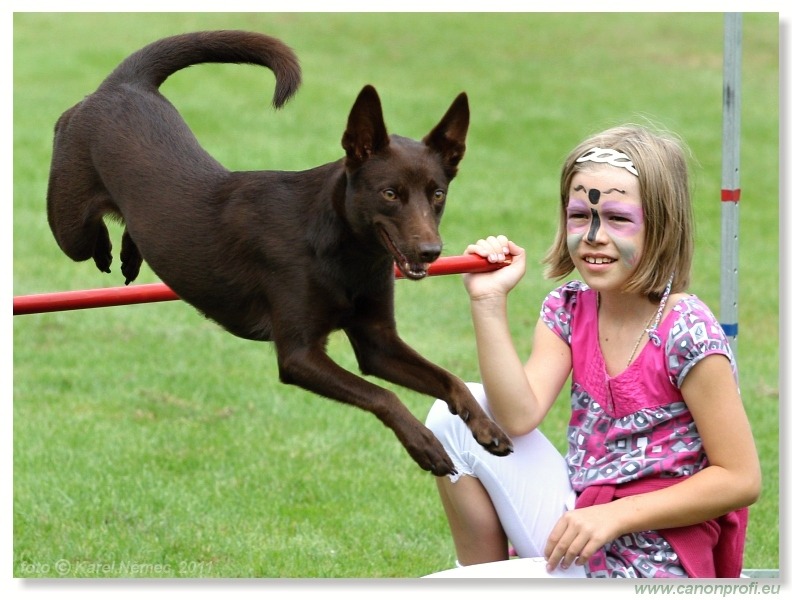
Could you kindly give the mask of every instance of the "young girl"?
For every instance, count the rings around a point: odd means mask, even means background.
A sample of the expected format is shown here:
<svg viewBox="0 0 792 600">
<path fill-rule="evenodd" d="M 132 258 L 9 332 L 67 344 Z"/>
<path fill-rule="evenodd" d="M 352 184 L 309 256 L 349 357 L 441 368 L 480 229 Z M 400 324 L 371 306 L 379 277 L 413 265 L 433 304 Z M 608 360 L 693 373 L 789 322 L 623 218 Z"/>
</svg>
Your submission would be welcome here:
<svg viewBox="0 0 792 600">
<path fill-rule="evenodd" d="M 685 152 L 679 140 L 631 125 L 609 129 L 583 142 L 570 153 L 562 169 L 558 233 L 545 259 L 548 277 L 562 278 L 576 269 L 582 279 L 561 285 L 546 297 L 535 329 L 531 355 L 523 365 L 515 350 L 507 319 L 507 296 L 525 273 L 525 250 L 504 236 L 491 236 L 469 246 L 466 252 L 509 264 L 494 272 L 464 275 L 475 332 L 482 385 L 470 385 L 482 405 L 512 438 L 515 452 L 507 457 L 493 457 L 474 441 L 464 424 L 437 401 L 426 421 L 455 462 L 458 474 L 436 480 L 461 566 L 507 559 L 509 542 L 520 557 L 544 557 L 548 571 L 569 576 L 612 577 L 739 577 L 741 567 L 748 505 L 756 501 L 761 486 L 756 448 L 739 393 L 734 360 L 725 335 L 709 308 L 697 297 L 686 293 L 692 260 L 693 228 Z M 566 455 L 562 457 L 538 429 L 571 373 L 571 408 Z"/>
</svg>

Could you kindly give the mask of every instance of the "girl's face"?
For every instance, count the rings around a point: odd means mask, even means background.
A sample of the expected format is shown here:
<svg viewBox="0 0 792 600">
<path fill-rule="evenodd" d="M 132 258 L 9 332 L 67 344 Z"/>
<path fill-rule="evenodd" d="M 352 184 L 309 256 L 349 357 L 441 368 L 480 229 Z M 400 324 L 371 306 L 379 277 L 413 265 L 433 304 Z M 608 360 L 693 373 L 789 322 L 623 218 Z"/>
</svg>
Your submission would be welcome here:
<svg viewBox="0 0 792 600">
<path fill-rule="evenodd" d="M 566 222 L 567 246 L 575 267 L 588 285 L 599 291 L 620 291 L 641 258 L 644 244 L 644 219 L 638 178 L 623 168 L 604 164 L 593 166 L 575 174 L 570 185 Z"/>
</svg>

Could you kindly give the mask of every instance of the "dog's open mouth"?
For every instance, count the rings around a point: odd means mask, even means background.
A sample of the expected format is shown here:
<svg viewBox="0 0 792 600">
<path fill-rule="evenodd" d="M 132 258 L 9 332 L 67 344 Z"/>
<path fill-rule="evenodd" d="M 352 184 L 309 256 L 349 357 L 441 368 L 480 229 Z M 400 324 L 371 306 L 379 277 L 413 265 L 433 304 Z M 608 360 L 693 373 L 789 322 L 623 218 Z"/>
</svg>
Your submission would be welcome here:
<svg viewBox="0 0 792 600">
<path fill-rule="evenodd" d="M 425 277 L 428 272 L 428 263 L 412 262 L 405 256 L 393 241 L 384 228 L 380 227 L 378 229 L 380 236 L 383 240 L 386 247 L 388 249 L 402 274 L 406 277 L 413 280 L 419 280 Z"/>
</svg>

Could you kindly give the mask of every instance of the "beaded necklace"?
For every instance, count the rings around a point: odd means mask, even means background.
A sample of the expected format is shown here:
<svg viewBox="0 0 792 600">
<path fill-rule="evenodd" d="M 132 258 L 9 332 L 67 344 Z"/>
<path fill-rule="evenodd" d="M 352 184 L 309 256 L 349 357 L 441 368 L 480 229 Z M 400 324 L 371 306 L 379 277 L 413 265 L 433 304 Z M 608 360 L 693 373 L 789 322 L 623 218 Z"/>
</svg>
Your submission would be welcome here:
<svg viewBox="0 0 792 600">
<path fill-rule="evenodd" d="M 629 358 L 627 362 L 628 367 L 633 361 L 639 346 L 645 333 L 655 346 L 659 347 L 661 343 L 659 336 L 656 331 L 661 319 L 670 294 L 674 277 L 673 272 L 666 286 L 657 311 L 651 316 L 642 329 L 640 334 L 636 341 Z M 597 304 L 599 309 L 599 292 L 597 295 Z"/>
</svg>

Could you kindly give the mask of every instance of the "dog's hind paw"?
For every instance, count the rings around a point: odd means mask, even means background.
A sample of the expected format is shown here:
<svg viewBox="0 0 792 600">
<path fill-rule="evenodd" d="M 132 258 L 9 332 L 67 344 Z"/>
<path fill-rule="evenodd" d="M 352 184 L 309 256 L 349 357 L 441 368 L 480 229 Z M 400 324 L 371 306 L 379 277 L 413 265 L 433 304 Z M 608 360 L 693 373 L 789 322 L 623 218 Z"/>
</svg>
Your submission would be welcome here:
<svg viewBox="0 0 792 600">
<path fill-rule="evenodd" d="M 123 263 L 121 269 L 122 273 L 125 277 L 125 285 L 128 285 L 136 279 L 139 273 L 140 263 L 133 267 L 130 267 L 127 263 Z"/>
<path fill-rule="evenodd" d="M 112 245 L 107 228 L 101 223 L 98 229 L 93 247 L 92 257 L 97 267 L 101 272 L 110 273 L 110 266 L 112 262 Z"/>
<path fill-rule="evenodd" d="M 138 277 L 143 259 L 136 245 L 126 229 L 122 237 L 121 262 L 122 262 L 121 269 L 122 273 L 125 277 L 125 285 L 128 285 Z"/>
<path fill-rule="evenodd" d="M 110 265 L 112 262 L 112 256 L 109 252 L 107 255 L 100 255 L 95 254 L 93 258 L 97 268 L 104 273 L 111 273 Z"/>
</svg>

